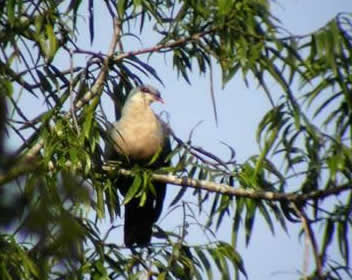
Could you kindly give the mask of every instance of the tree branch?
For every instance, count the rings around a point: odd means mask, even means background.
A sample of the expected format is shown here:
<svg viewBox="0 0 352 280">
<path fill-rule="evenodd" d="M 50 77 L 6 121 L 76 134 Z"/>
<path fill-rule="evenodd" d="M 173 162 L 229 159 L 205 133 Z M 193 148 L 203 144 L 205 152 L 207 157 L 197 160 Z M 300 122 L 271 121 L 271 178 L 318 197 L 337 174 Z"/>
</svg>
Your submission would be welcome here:
<svg viewBox="0 0 352 280">
<path fill-rule="evenodd" d="M 151 176 L 152 180 L 178 186 L 188 187 L 202 189 L 210 192 L 214 192 L 232 196 L 273 201 L 282 201 L 301 202 L 305 201 L 325 198 L 332 195 L 337 195 L 345 191 L 352 191 L 352 186 L 349 184 L 340 185 L 330 189 L 315 191 L 305 194 L 276 192 L 268 191 L 263 191 L 255 189 L 247 189 L 239 187 L 233 187 L 229 185 L 203 180 L 199 180 L 186 177 L 180 177 L 168 174 L 168 175 L 154 173 Z M 134 173 L 130 170 L 121 168 L 116 171 L 116 168 L 110 165 L 104 165 L 102 169 L 110 173 L 117 172 L 126 176 L 134 176 Z"/>
<path fill-rule="evenodd" d="M 195 41 L 199 40 L 206 35 L 211 33 L 215 31 L 217 27 L 215 27 L 211 29 L 203 32 L 196 33 L 188 37 L 179 39 L 168 43 L 155 45 L 155 46 L 133 51 L 122 53 L 113 58 L 113 61 L 116 62 L 128 57 L 140 55 L 148 53 L 151 53 L 163 50 L 164 49 L 169 49 L 184 45 L 186 43 L 191 41 Z"/>
<path fill-rule="evenodd" d="M 79 110 L 85 104 L 91 100 L 94 97 L 98 95 L 100 90 L 102 87 L 108 72 L 109 68 L 109 64 L 113 56 L 121 36 L 120 32 L 121 32 L 119 20 L 115 18 L 114 21 L 114 29 L 113 36 L 107 55 L 104 59 L 103 66 L 94 84 L 90 90 L 79 100 L 75 103 L 75 111 Z"/>
<path fill-rule="evenodd" d="M 298 216 L 301 220 L 302 226 L 307 240 L 311 245 L 315 262 L 316 266 L 316 270 L 319 277 L 319 279 L 324 279 L 323 270 L 323 266 L 321 260 L 319 256 L 319 251 L 317 243 L 309 220 L 303 210 L 298 208 L 296 204 L 292 203 L 291 205 Z M 304 267 L 303 271 L 304 275 L 303 274 L 304 279 L 308 279 L 306 276 L 307 269 L 308 263 L 308 257 L 310 256 L 305 255 Z"/>
<path fill-rule="evenodd" d="M 263 191 L 256 189 L 248 189 L 239 187 L 235 187 L 228 185 L 205 180 L 201 180 L 185 177 L 181 177 L 169 174 L 167 175 L 154 173 L 150 176 L 152 180 L 178 186 L 195 188 L 201 189 L 206 191 L 220 193 L 225 195 L 255 199 L 274 201 L 301 202 L 319 199 L 323 199 L 332 195 L 337 195 L 346 191 L 352 191 L 352 187 L 351 184 L 344 184 L 332 187 L 328 189 L 315 191 L 303 194 L 293 193 L 287 193 L 267 191 Z M 1 186 L 20 176 L 25 175 L 26 173 L 35 171 L 40 165 L 38 164 L 29 164 L 27 159 L 31 159 L 31 162 L 35 162 L 35 154 L 40 148 L 40 143 L 42 146 L 42 142 L 40 142 L 33 147 L 34 151 L 30 151 L 24 159 L 24 165 L 20 165 L 13 168 L 4 175 L 0 175 L 0 186 Z M 118 173 L 127 176 L 135 176 L 134 172 L 130 170 L 122 168 L 118 169 L 115 165 L 107 164 L 101 167 L 106 172 L 110 174 Z"/>
</svg>

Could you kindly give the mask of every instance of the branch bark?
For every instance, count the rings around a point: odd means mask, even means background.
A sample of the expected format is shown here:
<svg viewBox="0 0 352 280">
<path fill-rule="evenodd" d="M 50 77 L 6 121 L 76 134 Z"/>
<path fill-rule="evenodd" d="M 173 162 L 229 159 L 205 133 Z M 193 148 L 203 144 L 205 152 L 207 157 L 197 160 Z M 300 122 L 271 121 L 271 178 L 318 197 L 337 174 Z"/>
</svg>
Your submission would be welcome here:
<svg viewBox="0 0 352 280">
<path fill-rule="evenodd" d="M 305 237 L 308 242 L 306 242 L 312 244 L 311 245 L 315 262 L 316 268 L 317 273 L 319 277 L 319 279 L 324 279 L 323 271 L 323 267 L 320 256 L 319 255 L 319 251 L 317 243 L 311 224 L 304 211 L 298 207 L 297 207 L 295 203 L 291 204 L 296 213 L 299 217 L 301 221 L 303 229 L 305 233 Z M 304 279 L 309 279 L 307 278 L 308 262 L 309 257 L 310 256 L 306 255 L 304 256 L 304 260 L 303 275 Z M 306 252 L 310 252 L 307 249 Z"/>
<path fill-rule="evenodd" d="M 247 198 L 274 201 L 301 202 L 312 200 L 321 199 L 347 191 L 352 191 L 352 186 L 349 184 L 344 184 L 332 187 L 328 189 L 315 191 L 306 194 L 274 192 L 270 191 L 263 191 L 256 189 L 250 189 L 239 187 L 235 187 L 228 185 L 205 180 L 200 180 L 168 174 L 167 175 L 154 173 L 150 176 L 152 180 L 172 185 L 184 187 L 197 188 L 211 192 L 221 193 L 221 194 L 239 197 L 245 197 Z M 35 155 L 31 154 L 31 165 L 24 157 L 24 164 L 20 164 L 12 169 L 4 175 L 0 175 L 0 187 L 18 177 L 34 171 L 38 168 L 40 168 L 40 164 L 32 164 L 37 161 L 34 158 Z M 130 170 L 116 167 L 110 164 L 106 164 L 101 168 L 109 174 L 114 174 L 118 173 L 127 176 L 133 177 L 135 174 Z"/>
<path fill-rule="evenodd" d="M 234 187 L 229 185 L 203 180 L 199 180 L 186 177 L 181 177 L 173 175 L 155 174 L 151 174 L 152 180 L 178 186 L 196 188 L 202 189 L 211 192 L 221 193 L 225 195 L 255 199 L 260 199 L 264 200 L 277 201 L 300 202 L 311 200 L 322 199 L 332 195 L 337 195 L 340 193 L 347 191 L 352 191 L 352 186 L 349 184 L 340 185 L 330 189 L 315 191 L 306 194 L 290 193 L 284 193 L 268 191 L 263 191 L 255 189 L 247 189 L 239 187 Z M 134 176 L 134 173 L 130 170 L 124 169 L 122 168 L 117 170 L 113 166 L 106 165 L 102 168 L 109 173 L 116 172 L 126 176 Z"/>
</svg>

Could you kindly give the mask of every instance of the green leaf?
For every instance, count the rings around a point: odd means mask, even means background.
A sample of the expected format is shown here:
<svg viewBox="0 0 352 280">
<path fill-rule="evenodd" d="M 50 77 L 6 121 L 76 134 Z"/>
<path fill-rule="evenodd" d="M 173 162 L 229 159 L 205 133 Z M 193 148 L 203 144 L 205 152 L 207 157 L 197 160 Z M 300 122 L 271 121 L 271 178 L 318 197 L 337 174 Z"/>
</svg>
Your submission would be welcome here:
<svg viewBox="0 0 352 280">
<path fill-rule="evenodd" d="M 140 175 L 136 174 L 133 181 L 132 185 L 130 186 L 126 195 L 124 199 L 123 204 L 126 204 L 133 199 L 138 192 L 142 187 L 142 179 Z"/>
<path fill-rule="evenodd" d="M 104 207 L 103 190 L 100 188 L 96 188 L 97 203 L 97 207 L 96 209 L 98 217 L 99 218 L 101 219 L 104 218 L 105 214 L 105 210 L 104 212 L 105 207 Z"/>
<path fill-rule="evenodd" d="M 91 105 L 89 108 L 88 106 L 88 110 L 85 110 L 85 116 L 83 124 L 82 132 L 82 136 L 87 140 L 91 140 L 92 136 L 91 134 L 94 120 L 95 113 L 94 108 L 93 109 Z"/>
<path fill-rule="evenodd" d="M 94 40 L 94 21 L 94 0 L 89 0 L 88 2 L 89 20 L 89 27 L 90 41 L 91 46 Z"/>
<path fill-rule="evenodd" d="M 228 0 L 217 0 L 218 8 L 219 17 L 225 17 L 230 11 L 231 13 L 232 5 L 232 1 Z"/>
<path fill-rule="evenodd" d="M 220 251 L 219 248 L 209 248 L 208 251 L 212 257 L 220 273 L 221 273 L 222 279 L 230 279 L 230 275 L 228 265 L 227 265 L 225 257 L 220 247 Z"/>
<path fill-rule="evenodd" d="M 274 226 L 268 211 L 266 208 L 266 207 L 262 202 L 258 202 L 258 208 L 260 212 L 264 218 L 265 221 L 269 227 L 270 230 L 273 235 L 275 233 L 274 228 Z"/>
<path fill-rule="evenodd" d="M 48 48 L 46 52 L 49 63 L 50 62 L 52 61 L 55 55 L 58 48 L 58 44 L 57 41 L 53 28 L 53 26 L 49 24 L 47 24 L 46 27 L 46 33 L 49 41 Z"/>
<path fill-rule="evenodd" d="M 321 253 L 321 256 L 325 258 L 327 250 L 333 239 L 335 228 L 333 220 L 329 219 L 328 218 L 325 225 L 325 229 L 323 237 Z"/>
<path fill-rule="evenodd" d="M 204 253 L 203 254 L 203 249 L 199 247 L 194 247 L 195 251 L 199 258 L 207 274 L 208 279 L 211 280 L 213 279 L 213 275 L 211 265 L 208 259 Z"/>
<path fill-rule="evenodd" d="M 166 279 L 167 275 L 166 272 L 162 272 L 158 274 L 157 280 L 166 280 L 167 278 Z"/>
<path fill-rule="evenodd" d="M 7 14 L 9 22 L 12 28 L 14 26 L 16 21 L 15 10 L 16 0 L 8 0 L 7 3 Z"/>
<path fill-rule="evenodd" d="M 222 222 L 225 215 L 225 214 L 229 214 L 229 207 L 232 200 L 230 196 L 225 195 L 221 195 L 220 205 L 217 211 L 219 213 L 216 225 L 216 229 L 218 230 Z"/>
<path fill-rule="evenodd" d="M 112 186 L 112 182 L 110 180 L 106 180 L 104 183 L 105 190 L 106 202 L 107 208 L 109 212 L 110 218 L 113 221 L 115 217 L 116 216 L 120 216 L 120 201 L 117 192 L 117 188 L 115 188 Z"/>
<path fill-rule="evenodd" d="M 247 199 L 246 200 L 246 208 L 245 225 L 245 229 L 246 245 L 248 246 L 252 233 L 253 226 L 254 224 L 255 216 L 257 208 L 257 203 L 255 200 Z"/>
<path fill-rule="evenodd" d="M 218 249 L 219 247 L 219 249 L 223 254 L 233 265 L 235 269 L 239 269 L 243 275 L 247 276 L 244 266 L 243 261 L 240 255 L 235 249 L 234 247 L 233 247 L 229 244 L 224 242 L 220 242 Z"/>
<path fill-rule="evenodd" d="M 170 204 L 170 207 L 173 206 L 179 202 L 186 192 L 188 188 L 186 187 L 181 187 L 179 191 Z"/>
<path fill-rule="evenodd" d="M 125 15 L 125 13 L 127 2 L 126 0 L 120 0 L 116 2 L 117 8 L 118 13 L 120 20 L 123 20 Z"/>
<path fill-rule="evenodd" d="M 236 63 L 236 64 L 232 66 L 229 70 L 229 71 L 224 72 L 222 78 L 222 87 L 224 88 L 227 83 L 233 78 L 241 67 L 240 63 Z"/>
<path fill-rule="evenodd" d="M 349 238 L 348 231 L 349 227 L 346 225 L 348 225 L 346 221 L 342 221 L 338 223 L 337 227 L 338 239 L 338 243 L 340 252 L 346 263 L 347 266 L 349 262 Z"/>
</svg>

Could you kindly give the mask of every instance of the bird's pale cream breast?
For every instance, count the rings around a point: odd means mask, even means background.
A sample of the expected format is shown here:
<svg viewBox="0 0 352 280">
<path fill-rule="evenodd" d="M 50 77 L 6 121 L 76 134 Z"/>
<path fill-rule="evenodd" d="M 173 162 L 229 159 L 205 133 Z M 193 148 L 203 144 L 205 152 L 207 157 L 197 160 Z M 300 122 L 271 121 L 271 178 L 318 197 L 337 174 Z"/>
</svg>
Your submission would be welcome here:
<svg viewBox="0 0 352 280">
<path fill-rule="evenodd" d="M 115 130 L 113 139 L 115 140 L 115 149 L 126 156 L 131 159 L 137 159 L 146 160 L 150 159 L 161 150 L 164 140 L 162 127 L 158 119 L 150 108 L 149 108 L 140 112 L 129 112 L 129 116 L 124 116 L 120 121 L 115 124 L 114 129 Z"/>
</svg>

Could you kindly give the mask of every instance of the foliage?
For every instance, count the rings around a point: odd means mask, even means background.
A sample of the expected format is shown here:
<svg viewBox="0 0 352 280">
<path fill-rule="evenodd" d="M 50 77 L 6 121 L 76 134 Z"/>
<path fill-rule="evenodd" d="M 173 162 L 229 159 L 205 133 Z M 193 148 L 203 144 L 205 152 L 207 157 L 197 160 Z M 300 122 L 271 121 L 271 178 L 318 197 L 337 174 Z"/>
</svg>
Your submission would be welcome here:
<svg viewBox="0 0 352 280">
<path fill-rule="evenodd" d="M 315 267 L 308 279 L 351 279 L 350 254 L 352 219 L 352 125 L 352 15 L 341 13 L 319 30 L 304 36 L 286 34 L 279 21 L 270 14 L 270 2 L 263 0 L 193 0 L 183 1 L 137 0 L 103 0 L 98 9 L 104 8 L 111 17 L 113 32 L 110 48 L 107 53 L 94 52 L 81 43 L 79 37 L 88 32 L 90 42 L 94 43 L 98 8 L 95 1 L 10 0 L 0 2 L 0 150 L 0 195 L 1 222 L 0 249 L 0 279 L 138 279 L 143 276 L 147 279 L 214 279 L 218 273 L 224 279 L 246 277 L 245 266 L 237 249 L 237 233 L 244 228 L 249 245 L 257 215 L 262 216 L 273 234 L 277 222 L 285 231 L 287 223 L 302 222 L 302 231 L 314 250 Z M 198 180 L 200 186 L 192 191 L 197 203 L 193 205 L 181 200 L 190 188 L 182 187 L 170 207 L 182 209 L 183 218 L 179 234 L 156 226 L 154 235 L 161 241 L 131 252 L 124 247 L 109 242 L 109 235 L 117 226 L 113 225 L 104 236 L 99 230 L 99 223 L 107 217 L 114 221 L 120 215 L 121 197 L 113 185 L 120 175 L 117 165 L 112 173 L 103 168 L 104 131 L 107 121 L 102 100 L 108 96 L 115 102 L 117 114 L 130 89 L 150 78 L 162 81 L 143 55 L 165 55 L 172 59 L 173 67 L 186 82 L 191 83 L 192 72 L 209 73 L 214 62 L 220 66 L 224 86 L 236 75 L 242 74 L 245 83 L 254 78 L 273 105 L 258 125 L 257 138 L 262 151 L 242 163 L 223 160 L 174 136 L 173 167 L 158 171 Z M 230 196 L 214 189 L 215 194 L 202 189 L 209 182 L 221 183 L 231 188 L 241 188 L 254 193 L 283 194 L 281 199 L 254 199 L 247 195 Z M 206 205 L 211 205 L 208 220 L 197 225 L 210 242 L 203 244 L 194 244 L 189 241 L 189 226 Z M 131 37 L 138 39 L 152 27 L 159 40 L 152 48 L 123 50 L 123 41 Z M 150 171 L 138 166 L 131 170 L 134 175 L 134 195 L 145 195 L 145 186 L 152 184 Z M 232 244 L 217 240 L 216 234 L 221 225 L 232 231 Z M 280 86 L 280 94 L 274 96 L 267 84 L 274 81 Z M 14 153 L 5 143 L 15 138 L 21 141 Z M 82 14 L 88 13 L 85 30 L 79 30 Z M 329 249 L 337 244 L 340 256 L 330 256 Z M 223 225 L 225 216 L 231 217 L 232 225 Z M 81 64 L 73 66 L 73 58 L 78 56 Z M 317 240 L 317 232 L 323 228 L 322 240 Z M 299 195 L 294 199 L 284 197 L 293 193 Z M 31 106 L 36 106 L 36 117 Z M 294 88 L 298 80 L 301 87 Z"/>
</svg>

